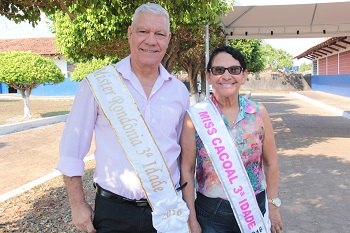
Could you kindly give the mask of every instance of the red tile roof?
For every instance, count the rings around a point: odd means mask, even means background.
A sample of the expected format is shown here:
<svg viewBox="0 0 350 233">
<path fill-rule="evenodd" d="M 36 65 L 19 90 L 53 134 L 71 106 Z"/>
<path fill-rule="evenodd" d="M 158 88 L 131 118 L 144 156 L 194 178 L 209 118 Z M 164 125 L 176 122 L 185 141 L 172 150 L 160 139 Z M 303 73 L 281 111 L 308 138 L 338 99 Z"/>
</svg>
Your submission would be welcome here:
<svg viewBox="0 0 350 233">
<path fill-rule="evenodd" d="M 46 56 L 51 56 L 58 55 L 60 54 L 56 48 L 55 47 L 55 38 L 53 37 L 49 37 L 45 38 L 32 38 L 10 39 L 0 39 L 0 52 L 17 51 L 30 51 L 34 53 Z"/>
</svg>

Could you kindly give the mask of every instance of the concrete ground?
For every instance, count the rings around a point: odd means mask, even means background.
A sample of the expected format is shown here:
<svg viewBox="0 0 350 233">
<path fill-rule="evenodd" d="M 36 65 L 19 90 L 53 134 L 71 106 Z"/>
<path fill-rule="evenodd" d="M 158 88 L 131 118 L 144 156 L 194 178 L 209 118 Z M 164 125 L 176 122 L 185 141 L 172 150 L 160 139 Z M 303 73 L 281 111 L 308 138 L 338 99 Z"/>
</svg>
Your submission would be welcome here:
<svg viewBox="0 0 350 233">
<path fill-rule="evenodd" d="M 318 92 L 298 92 L 299 96 L 285 92 L 277 93 L 252 93 L 252 98 L 265 104 L 270 114 L 274 126 L 279 157 L 280 171 L 280 196 L 283 202 L 281 211 L 285 227 L 284 233 L 341 233 L 350 231 L 350 215 L 348 209 L 350 201 L 350 119 L 340 115 L 339 108 L 343 113 L 350 112 L 350 99 Z M 58 157 L 58 143 L 64 126 L 63 122 L 33 129 L 0 136 L 0 196 L 20 186 L 54 171 Z M 307 101 L 305 97 L 313 98 L 314 102 Z M 324 104 L 317 105 L 318 101 Z"/>
<path fill-rule="evenodd" d="M 280 196 L 283 202 L 281 210 L 286 232 L 291 233 L 341 233 L 350 231 L 350 215 L 348 209 L 350 201 L 350 120 L 337 114 L 304 101 L 303 99 L 293 98 L 289 95 L 271 94 L 266 95 L 253 95 L 253 98 L 264 103 L 270 113 L 275 131 L 279 157 L 280 171 Z M 321 100 L 325 103 L 333 103 L 333 107 L 341 108 L 345 110 L 350 110 L 350 98 L 339 98 L 332 96 L 334 98 L 324 99 L 326 95 L 319 93 L 306 93 L 315 100 Z"/>
</svg>

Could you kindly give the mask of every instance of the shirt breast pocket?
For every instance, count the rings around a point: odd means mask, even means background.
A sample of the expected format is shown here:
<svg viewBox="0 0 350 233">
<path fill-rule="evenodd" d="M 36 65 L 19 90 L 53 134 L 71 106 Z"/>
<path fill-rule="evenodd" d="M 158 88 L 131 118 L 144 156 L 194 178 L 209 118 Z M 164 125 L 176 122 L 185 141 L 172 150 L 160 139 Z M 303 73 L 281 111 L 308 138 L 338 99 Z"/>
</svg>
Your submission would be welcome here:
<svg viewBox="0 0 350 233">
<path fill-rule="evenodd" d="M 180 123 L 181 113 L 181 107 L 179 106 L 164 106 L 161 108 L 160 115 L 160 120 L 159 122 L 155 122 L 158 126 L 156 127 L 161 127 L 164 134 L 165 133 L 167 134 L 172 133 L 176 133 L 176 131 Z"/>
</svg>

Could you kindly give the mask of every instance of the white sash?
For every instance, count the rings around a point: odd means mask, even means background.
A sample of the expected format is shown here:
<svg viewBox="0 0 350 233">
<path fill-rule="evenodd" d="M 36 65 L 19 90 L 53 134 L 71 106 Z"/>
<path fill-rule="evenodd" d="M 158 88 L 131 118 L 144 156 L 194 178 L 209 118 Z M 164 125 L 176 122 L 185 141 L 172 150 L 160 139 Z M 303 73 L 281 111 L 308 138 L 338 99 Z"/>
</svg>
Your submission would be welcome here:
<svg viewBox="0 0 350 233">
<path fill-rule="evenodd" d="M 180 194 L 176 192 L 169 170 L 159 149 L 140 112 L 136 103 L 128 89 L 124 83 L 121 74 L 111 65 L 94 72 L 87 77 L 88 82 L 96 98 L 106 117 L 109 121 L 127 157 L 139 178 L 148 200 L 153 210 L 152 215 L 153 226 L 158 232 L 165 233 L 188 233 L 189 231 L 187 222 L 189 211 Z"/>
<path fill-rule="evenodd" d="M 229 200 L 240 229 L 242 233 L 266 233 L 271 231 L 267 229 L 265 224 L 252 187 L 239 153 L 219 112 L 211 100 L 206 100 L 196 104 L 189 109 L 188 112 L 199 135 L 207 151 L 216 173 Z"/>
</svg>

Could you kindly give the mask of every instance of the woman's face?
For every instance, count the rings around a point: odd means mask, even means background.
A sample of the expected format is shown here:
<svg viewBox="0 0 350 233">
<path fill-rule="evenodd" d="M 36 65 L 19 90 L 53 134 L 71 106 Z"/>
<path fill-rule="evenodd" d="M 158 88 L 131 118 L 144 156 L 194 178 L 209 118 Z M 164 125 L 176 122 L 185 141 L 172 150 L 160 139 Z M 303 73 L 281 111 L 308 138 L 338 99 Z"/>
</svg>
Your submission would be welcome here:
<svg viewBox="0 0 350 233">
<path fill-rule="evenodd" d="M 212 66 L 211 70 L 207 74 L 208 83 L 212 85 L 214 92 L 215 97 L 235 97 L 238 95 L 240 87 L 245 81 L 248 75 L 247 71 L 243 71 L 239 61 L 235 59 L 229 54 L 225 52 L 221 52 L 215 56 L 212 62 Z M 228 68 L 230 69 L 223 69 Z"/>
</svg>

